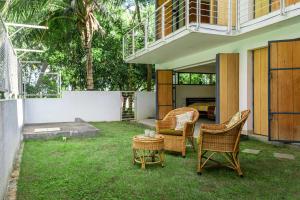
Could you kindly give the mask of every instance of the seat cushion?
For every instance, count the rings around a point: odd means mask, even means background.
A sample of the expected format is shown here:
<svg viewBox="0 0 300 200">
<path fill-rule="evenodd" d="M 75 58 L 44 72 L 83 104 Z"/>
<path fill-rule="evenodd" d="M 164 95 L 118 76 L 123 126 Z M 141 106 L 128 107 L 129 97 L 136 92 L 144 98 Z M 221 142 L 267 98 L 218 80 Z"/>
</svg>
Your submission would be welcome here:
<svg viewBox="0 0 300 200">
<path fill-rule="evenodd" d="M 160 129 L 159 132 L 159 134 L 168 135 L 182 136 L 183 135 L 183 131 L 179 130 L 171 129 Z"/>
<path fill-rule="evenodd" d="M 237 112 L 231 119 L 227 125 L 226 126 L 227 128 L 231 128 L 233 126 L 238 122 L 241 120 L 241 112 Z"/>
<path fill-rule="evenodd" d="M 189 111 L 191 112 L 187 112 L 179 115 L 176 115 L 176 125 L 175 130 L 179 130 L 182 131 L 184 127 L 185 123 L 190 122 L 192 121 L 193 115 L 193 111 Z"/>
</svg>

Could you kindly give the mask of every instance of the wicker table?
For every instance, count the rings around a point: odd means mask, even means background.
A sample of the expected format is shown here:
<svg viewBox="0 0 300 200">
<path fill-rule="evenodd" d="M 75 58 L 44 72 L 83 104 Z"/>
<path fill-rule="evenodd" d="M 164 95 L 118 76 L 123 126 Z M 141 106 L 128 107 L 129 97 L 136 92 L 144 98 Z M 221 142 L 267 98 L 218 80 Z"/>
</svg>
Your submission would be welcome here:
<svg viewBox="0 0 300 200">
<path fill-rule="evenodd" d="M 133 152 L 133 164 L 137 163 L 141 163 L 141 168 L 144 169 L 146 164 L 161 164 L 162 167 L 164 167 L 164 149 L 163 151 L 164 143 L 164 139 L 162 136 L 148 137 L 147 137 L 143 135 L 138 135 L 133 137 L 133 142 L 132 146 Z"/>
</svg>

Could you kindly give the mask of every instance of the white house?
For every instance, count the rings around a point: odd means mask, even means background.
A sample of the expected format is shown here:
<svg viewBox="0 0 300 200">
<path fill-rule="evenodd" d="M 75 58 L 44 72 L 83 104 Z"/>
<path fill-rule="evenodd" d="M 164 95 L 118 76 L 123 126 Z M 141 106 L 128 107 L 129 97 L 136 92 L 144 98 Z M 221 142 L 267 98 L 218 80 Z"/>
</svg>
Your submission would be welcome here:
<svg viewBox="0 0 300 200">
<path fill-rule="evenodd" d="M 137 25 L 124 36 L 123 46 L 124 60 L 129 63 L 155 64 L 157 72 L 157 117 L 161 118 L 174 107 L 191 106 L 197 107 L 201 113 L 209 112 L 207 107 L 214 108 L 210 115 L 214 114 L 217 122 L 224 122 L 238 110 L 251 109 L 251 116 L 245 127 L 248 134 L 255 134 L 268 136 L 271 141 L 300 142 L 300 38 L 300 0 L 156 0 L 156 10 L 147 17 L 142 23 Z"/>
</svg>

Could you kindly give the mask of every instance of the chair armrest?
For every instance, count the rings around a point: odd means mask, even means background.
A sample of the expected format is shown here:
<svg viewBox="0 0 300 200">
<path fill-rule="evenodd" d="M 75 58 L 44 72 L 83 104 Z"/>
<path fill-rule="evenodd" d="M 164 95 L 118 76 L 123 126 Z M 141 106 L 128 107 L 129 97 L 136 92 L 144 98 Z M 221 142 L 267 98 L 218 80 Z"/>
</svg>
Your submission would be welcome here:
<svg viewBox="0 0 300 200">
<path fill-rule="evenodd" d="M 184 124 L 183 135 L 184 137 L 189 136 L 193 136 L 194 132 L 194 130 L 195 122 L 187 122 Z"/>
<path fill-rule="evenodd" d="M 223 129 L 215 130 L 209 129 L 205 129 L 201 128 L 200 131 L 200 135 L 203 134 L 213 134 L 214 135 L 223 133 L 223 134 L 227 132 L 229 130 Z"/>
<path fill-rule="evenodd" d="M 163 120 L 156 120 L 156 129 L 158 133 L 160 129 L 169 129 L 173 127 L 173 121 L 170 119 L 167 119 Z"/>
<path fill-rule="evenodd" d="M 213 136 L 218 137 L 219 134 L 224 134 L 229 130 L 223 129 L 216 130 L 210 129 L 204 129 L 201 127 L 199 131 L 199 134 L 197 140 L 198 144 L 200 145 L 202 144 L 202 140 L 204 135 L 215 135 Z"/>
<path fill-rule="evenodd" d="M 200 128 L 202 129 L 209 130 L 222 130 L 226 129 L 226 125 L 224 123 L 222 124 L 202 124 Z"/>
</svg>

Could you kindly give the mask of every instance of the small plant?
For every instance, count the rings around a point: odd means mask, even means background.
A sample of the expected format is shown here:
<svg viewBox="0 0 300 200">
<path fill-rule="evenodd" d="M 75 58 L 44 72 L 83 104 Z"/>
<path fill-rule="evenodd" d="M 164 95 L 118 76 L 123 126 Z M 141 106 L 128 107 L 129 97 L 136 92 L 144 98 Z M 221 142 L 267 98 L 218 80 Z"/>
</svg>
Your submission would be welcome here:
<svg viewBox="0 0 300 200">
<path fill-rule="evenodd" d="M 62 137 L 63 142 L 67 142 L 67 137 Z"/>
</svg>

